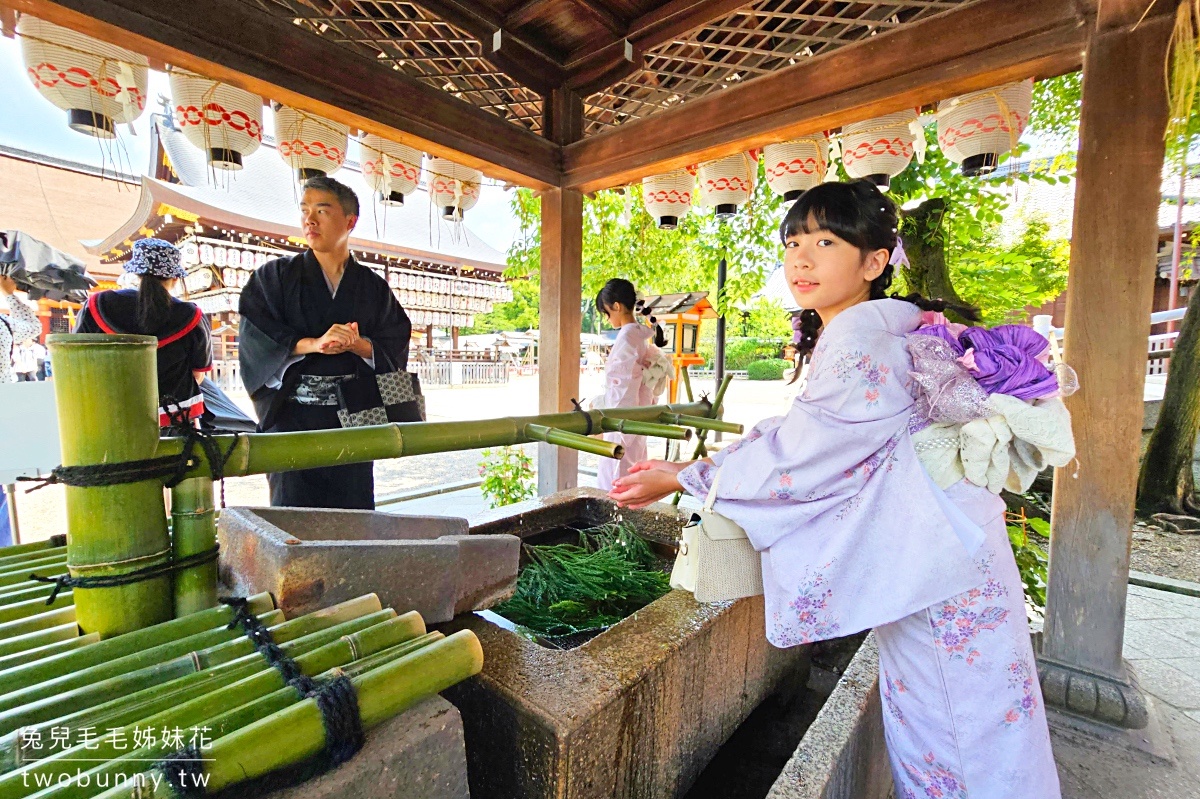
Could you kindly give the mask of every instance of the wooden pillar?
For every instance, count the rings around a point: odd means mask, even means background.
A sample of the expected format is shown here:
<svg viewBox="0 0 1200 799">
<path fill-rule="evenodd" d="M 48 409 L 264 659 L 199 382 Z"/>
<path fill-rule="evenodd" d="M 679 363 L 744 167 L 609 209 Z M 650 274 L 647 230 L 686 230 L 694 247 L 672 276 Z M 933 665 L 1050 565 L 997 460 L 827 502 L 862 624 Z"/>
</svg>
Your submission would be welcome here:
<svg viewBox="0 0 1200 799">
<path fill-rule="evenodd" d="M 541 194 L 541 235 L 539 375 L 539 413 L 565 412 L 572 408 L 570 400 L 579 397 L 582 273 L 582 194 L 577 190 L 553 188 Z M 582 99 L 566 88 L 555 90 L 543 99 L 545 135 L 561 146 L 577 140 L 582 136 Z M 576 450 L 540 443 L 538 447 L 538 494 L 544 495 L 578 486 L 578 454 Z"/>
<path fill-rule="evenodd" d="M 1084 68 L 1080 137 L 1065 329 L 1065 359 L 1079 374 L 1081 390 L 1066 401 L 1073 417 L 1078 463 L 1056 471 L 1047 609 L 1040 677 L 1048 704 L 1126 727 L 1142 727 L 1147 720 L 1145 701 L 1130 682 L 1121 655 L 1143 408 L 1143 389 L 1152 298 L 1166 110 L 1163 67 L 1172 20 L 1168 14 L 1145 21 L 1134 30 L 1127 27 L 1095 32 L 1089 41 Z"/>
<path fill-rule="evenodd" d="M 571 410 L 571 398 L 578 397 L 580 372 L 582 248 L 582 194 L 575 190 L 550 188 L 541 195 L 541 262 L 539 374 L 539 414 Z M 578 483 L 578 454 L 575 450 L 542 443 L 538 445 L 538 489 L 540 496 L 575 487 Z"/>
</svg>

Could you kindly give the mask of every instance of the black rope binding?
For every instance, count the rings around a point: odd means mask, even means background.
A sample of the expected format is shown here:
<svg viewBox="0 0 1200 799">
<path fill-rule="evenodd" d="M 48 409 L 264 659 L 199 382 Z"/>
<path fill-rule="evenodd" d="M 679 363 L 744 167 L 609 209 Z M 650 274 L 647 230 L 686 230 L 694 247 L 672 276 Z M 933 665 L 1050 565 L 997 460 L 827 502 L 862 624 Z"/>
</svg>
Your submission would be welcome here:
<svg viewBox="0 0 1200 799">
<path fill-rule="evenodd" d="M 584 410 L 580 402 L 574 398 L 570 400 L 574 407 L 574 412 L 582 414 L 586 422 L 586 430 L 585 435 L 592 436 L 594 427 L 592 418 L 588 412 Z"/>
<path fill-rule="evenodd" d="M 262 656 L 302 698 L 314 698 L 321 713 L 326 735 L 325 754 L 328 760 L 324 768 L 332 768 L 348 760 L 362 748 L 365 738 L 355 690 L 349 678 L 343 674 L 331 680 L 317 681 L 303 674 L 299 666 L 274 640 L 270 632 L 257 617 L 250 613 L 247 598 L 226 596 L 218 601 L 234 609 L 234 615 L 228 626 L 231 630 L 240 626 Z"/>
<path fill-rule="evenodd" d="M 172 788 L 177 796 L 187 799 L 206 796 L 206 792 L 202 786 L 204 767 L 201 753 L 195 745 L 190 745 L 157 761 L 154 766 L 162 774 L 163 778 Z"/>
<path fill-rule="evenodd" d="M 190 469 L 196 466 L 195 450 L 198 445 L 205 454 L 214 482 L 224 479 L 224 469 L 240 438 L 240 433 L 234 432 L 230 447 L 223 453 L 214 434 L 200 429 L 188 422 L 186 409 L 181 408 L 170 396 L 163 396 L 162 401 L 171 423 L 164 430 L 184 438 L 183 448 L 180 454 L 125 462 L 57 467 L 46 477 L 17 477 L 18 481 L 39 483 L 30 492 L 55 483 L 75 487 L 97 487 L 124 484 L 162 478 L 167 488 L 172 488 L 183 480 Z"/>
<path fill-rule="evenodd" d="M 118 575 L 108 575 L 89 577 L 77 577 L 66 574 L 51 577 L 30 573 L 29 579 L 40 583 L 56 585 L 47 600 L 46 605 L 52 604 L 62 590 L 77 588 L 107 588 L 130 584 L 159 577 L 177 571 L 203 565 L 216 560 L 219 552 L 219 545 L 208 550 L 178 559 L 170 559 L 162 563 Z"/>
</svg>

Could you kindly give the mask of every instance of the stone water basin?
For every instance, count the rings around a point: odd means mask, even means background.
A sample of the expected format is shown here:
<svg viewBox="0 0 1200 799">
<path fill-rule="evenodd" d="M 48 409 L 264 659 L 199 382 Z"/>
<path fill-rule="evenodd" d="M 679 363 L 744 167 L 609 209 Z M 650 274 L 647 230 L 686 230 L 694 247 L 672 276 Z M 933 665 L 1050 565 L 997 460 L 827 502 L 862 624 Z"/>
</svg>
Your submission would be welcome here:
<svg viewBox="0 0 1200 799">
<path fill-rule="evenodd" d="M 684 795 L 720 747 L 760 703 L 778 692 L 793 690 L 807 675 L 808 648 L 777 650 L 765 641 L 762 597 L 700 605 L 687 592 L 673 591 L 571 650 L 554 649 L 519 633 L 504 619 L 466 613 L 441 629 L 472 629 L 481 641 L 485 653 L 484 672 L 444 693 L 462 715 L 468 755 L 468 774 L 472 795 L 489 799 L 584 799 L 614 797 L 667 799 Z M 514 534 L 529 543 L 557 543 L 579 529 L 623 518 L 668 558 L 687 514 L 664 504 L 640 511 L 621 510 L 595 489 L 578 489 L 492 511 L 472 521 L 470 535 Z"/>
</svg>

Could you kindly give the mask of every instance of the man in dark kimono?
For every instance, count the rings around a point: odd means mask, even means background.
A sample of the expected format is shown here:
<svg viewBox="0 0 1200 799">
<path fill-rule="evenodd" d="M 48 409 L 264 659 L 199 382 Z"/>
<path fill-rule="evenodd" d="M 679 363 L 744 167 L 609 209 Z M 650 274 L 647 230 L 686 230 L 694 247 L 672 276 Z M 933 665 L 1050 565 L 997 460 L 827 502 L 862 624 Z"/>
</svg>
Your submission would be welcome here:
<svg viewBox="0 0 1200 799">
<path fill-rule="evenodd" d="M 284 432 L 339 428 L 339 404 L 353 411 L 381 405 L 375 373 L 406 369 L 412 323 L 383 279 L 350 257 L 349 236 L 359 216 L 359 200 L 352 190 L 331 178 L 321 176 L 304 182 L 300 208 L 304 234 L 310 248 L 300 255 L 272 260 L 257 269 L 241 293 L 239 351 L 242 379 L 257 411 L 262 432 Z M 368 463 L 268 474 L 272 506 L 374 509 L 373 463 Z"/>
</svg>

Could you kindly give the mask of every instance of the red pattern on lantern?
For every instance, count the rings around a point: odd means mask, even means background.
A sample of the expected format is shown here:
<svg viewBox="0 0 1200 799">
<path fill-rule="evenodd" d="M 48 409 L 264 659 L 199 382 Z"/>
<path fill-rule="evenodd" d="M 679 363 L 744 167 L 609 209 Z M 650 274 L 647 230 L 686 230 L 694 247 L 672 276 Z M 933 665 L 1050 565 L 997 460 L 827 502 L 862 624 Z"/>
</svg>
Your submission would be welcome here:
<svg viewBox="0 0 1200 799">
<path fill-rule="evenodd" d="M 843 151 L 843 162 L 850 165 L 857 160 L 870 156 L 889 155 L 910 158 L 914 152 L 912 144 L 899 138 L 882 138 L 872 142 L 862 142 L 853 148 Z"/>
<path fill-rule="evenodd" d="M 739 177 L 720 177 L 722 178 L 711 179 L 706 181 L 706 185 L 710 191 L 736 191 L 749 193 L 752 189 L 752 184 L 748 181 Z"/>
<path fill-rule="evenodd" d="M 1009 113 L 1017 122 L 1015 130 L 1010 126 L 1008 116 L 996 113 L 988 114 L 981 119 L 969 118 L 963 121 L 958 127 L 948 126 L 939 134 L 939 144 L 943 147 L 955 146 L 961 141 L 968 139 L 976 135 L 1001 131 L 1019 136 L 1025 128 L 1028 120 L 1028 116 L 1014 110 Z"/>
<path fill-rule="evenodd" d="M 99 95 L 112 99 L 122 92 L 121 86 L 111 77 L 97 78 L 81 67 L 73 67 L 63 70 L 48 62 L 44 62 L 28 69 L 32 83 L 37 87 L 56 88 L 59 83 L 65 83 L 74 88 L 90 88 Z M 146 100 L 135 86 L 128 87 L 128 93 L 139 111 L 144 110 Z"/>
<path fill-rule="evenodd" d="M 299 139 L 289 141 L 283 141 L 278 144 L 278 152 L 286 158 L 298 155 L 306 154 L 313 157 L 325 158 L 340 166 L 344 158 L 344 153 L 338 147 L 327 147 L 323 142 L 305 142 Z"/>
<path fill-rule="evenodd" d="M 649 201 L 672 204 L 691 204 L 691 192 L 683 192 L 673 189 L 647 192 L 645 196 Z"/>
<path fill-rule="evenodd" d="M 415 181 L 419 180 L 420 167 L 407 164 L 399 160 L 393 159 L 391 163 L 390 175 L 395 178 L 400 178 Z M 364 160 L 362 172 L 365 177 L 373 177 L 383 175 L 382 160 Z"/>
<path fill-rule="evenodd" d="M 225 124 L 237 131 L 243 131 L 256 140 L 261 141 L 262 135 L 262 127 L 258 120 L 253 119 L 245 113 L 239 110 L 229 111 L 219 104 L 212 102 L 199 109 L 192 105 L 176 107 L 177 121 L 182 127 L 204 123 L 215 127 Z"/>
<path fill-rule="evenodd" d="M 786 174 L 797 174 L 801 173 L 809 175 L 818 174 L 820 166 L 818 159 L 810 158 L 795 158 L 787 162 L 781 161 L 774 165 L 766 167 L 767 174 L 772 177 L 781 177 Z"/>
</svg>

